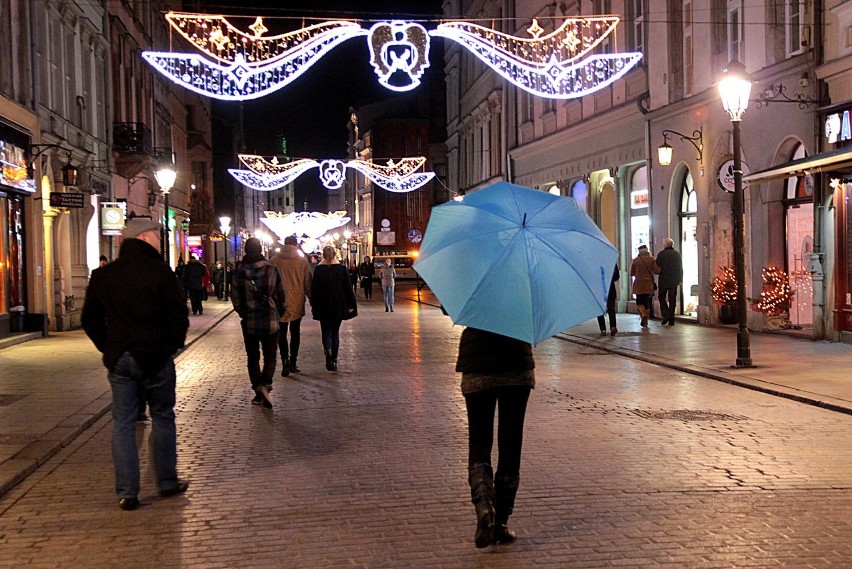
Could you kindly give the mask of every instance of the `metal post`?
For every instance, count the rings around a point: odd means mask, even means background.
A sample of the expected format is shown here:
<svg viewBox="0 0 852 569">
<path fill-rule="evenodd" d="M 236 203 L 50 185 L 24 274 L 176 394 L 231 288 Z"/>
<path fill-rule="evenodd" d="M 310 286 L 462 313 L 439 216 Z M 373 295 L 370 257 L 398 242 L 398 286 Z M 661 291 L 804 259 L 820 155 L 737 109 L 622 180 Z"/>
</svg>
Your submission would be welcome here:
<svg viewBox="0 0 852 569">
<path fill-rule="evenodd" d="M 740 121 L 733 119 L 733 142 L 734 180 L 735 188 L 733 209 L 734 217 L 734 258 L 737 286 L 738 323 L 737 342 L 737 355 L 735 367 L 753 367 L 750 348 L 750 337 L 747 325 L 747 309 L 746 286 L 745 257 L 744 249 L 745 245 L 744 210 L 745 203 L 742 179 Z"/>
<path fill-rule="evenodd" d="M 228 265 L 228 235 L 225 235 L 223 240 L 224 248 L 224 263 L 223 270 L 224 294 L 226 299 L 229 298 L 230 286 L 228 279 L 228 271 L 227 273 Z"/>
<path fill-rule="evenodd" d="M 164 197 L 164 259 L 167 265 L 171 267 L 170 261 L 169 234 L 170 230 L 169 225 L 169 191 L 163 191 Z"/>
</svg>

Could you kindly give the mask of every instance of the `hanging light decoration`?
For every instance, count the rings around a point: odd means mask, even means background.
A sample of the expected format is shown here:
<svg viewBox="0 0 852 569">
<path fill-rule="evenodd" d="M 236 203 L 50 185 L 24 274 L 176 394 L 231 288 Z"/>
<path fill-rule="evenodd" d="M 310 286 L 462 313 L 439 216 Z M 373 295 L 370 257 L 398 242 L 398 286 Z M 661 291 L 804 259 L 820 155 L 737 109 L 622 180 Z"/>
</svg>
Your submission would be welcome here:
<svg viewBox="0 0 852 569">
<path fill-rule="evenodd" d="M 224 100 L 254 99 L 285 87 L 331 50 L 352 37 L 366 36 L 372 64 L 381 85 L 396 91 L 408 91 L 418 86 L 423 73 L 428 66 L 430 35 L 456 41 L 495 71 L 520 88 L 538 96 L 562 99 L 581 97 L 612 83 L 638 63 L 643 54 L 636 52 L 616 54 L 592 53 L 616 28 L 620 18 L 613 16 L 567 18 L 554 32 L 546 35 L 535 19 L 527 31 L 531 37 L 520 38 L 467 22 L 446 22 L 429 31 L 417 23 L 401 21 L 378 22 L 369 29 L 350 21 L 328 21 L 276 36 L 264 36 L 268 30 L 259 16 L 250 27 L 250 34 L 237 29 L 224 16 L 197 14 L 170 13 L 166 15 L 168 23 L 201 53 L 143 52 L 142 56 L 159 71 L 178 84 L 201 94 Z"/>
<path fill-rule="evenodd" d="M 228 169 L 229 173 L 242 184 L 256 190 L 271 191 L 285 186 L 309 169 L 317 167 L 320 171 L 320 180 L 327 189 L 337 189 L 341 187 L 345 178 L 346 167 L 357 170 L 377 185 L 389 191 L 400 193 L 413 191 L 421 187 L 434 178 L 434 172 L 416 172 L 426 164 L 426 157 L 409 157 L 396 160 L 390 159 L 385 166 L 358 159 L 344 161 L 333 159 L 319 161 L 311 159 L 301 159 L 282 164 L 278 163 L 276 159 L 268 160 L 261 156 L 253 155 L 239 155 L 239 159 L 247 169 Z"/>
<path fill-rule="evenodd" d="M 286 214 L 270 211 L 264 211 L 265 217 L 260 218 L 261 222 L 265 225 L 283 241 L 286 236 L 294 235 L 301 240 L 306 238 L 313 239 L 318 239 L 330 230 L 346 225 L 350 220 L 343 211 L 325 213 L 317 212 L 298 212 Z"/>
</svg>

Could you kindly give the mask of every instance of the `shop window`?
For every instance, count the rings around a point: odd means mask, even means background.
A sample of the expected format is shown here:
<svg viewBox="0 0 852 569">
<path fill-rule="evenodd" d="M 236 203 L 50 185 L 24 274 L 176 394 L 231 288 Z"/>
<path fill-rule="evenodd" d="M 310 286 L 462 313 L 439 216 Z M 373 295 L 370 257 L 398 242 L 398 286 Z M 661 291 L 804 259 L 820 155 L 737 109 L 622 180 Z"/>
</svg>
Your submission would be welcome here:
<svg viewBox="0 0 852 569">
<path fill-rule="evenodd" d="M 630 176 L 630 225 L 631 243 L 630 256 L 636 256 L 639 245 L 648 245 L 650 234 L 649 197 L 649 192 L 647 180 L 647 168 L 643 166 L 634 170 Z"/>
</svg>

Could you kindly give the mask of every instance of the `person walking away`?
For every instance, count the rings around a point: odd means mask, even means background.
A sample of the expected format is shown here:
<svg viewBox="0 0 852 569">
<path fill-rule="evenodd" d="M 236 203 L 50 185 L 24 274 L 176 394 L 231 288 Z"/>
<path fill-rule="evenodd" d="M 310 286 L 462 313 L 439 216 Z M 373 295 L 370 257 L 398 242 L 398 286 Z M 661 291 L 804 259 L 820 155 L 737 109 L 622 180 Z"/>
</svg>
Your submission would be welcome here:
<svg viewBox="0 0 852 569">
<path fill-rule="evenodd" d="M 386 259 L 383 266 L 380 271 L 380 278 L 386 312 L 394 312 L 394 295 L 396 272 L 391 259 Z"/>
<path fill-rule="evenodd" d="M 121 510 L 133 510 L 139 507 L 140 476 L 136 434 L 136 423 L 141 389 L 149 404 L 153 427 L 152 442 L 153 461 L 159 494 L 166 497 L 184 493 L 190 484 L 178 477 L 177 466 L 175 413 L 176 389 L 175 353 L 184 345 L 189 324 L 184 290 L 159 252 L 161 225 L 150 219 L 136 218 L 127 221 L 117 260 L 93 272 L 86 293 L 82 314 L 82 327 L 102 355 L 112 393 L 112 416 L 113 420 L 112 453 L 115 471 L 115 490 Z"/>
<path fill-rule="evenodd" d="M 638 248 L 638 253 L 637 257 L 633 259 L 630 270 L 630 274 L 633 278 L 632 292 L 636 297 L 636 306 L 641 318 L 641 327 L 647 328 L 650 311 L 650 307 L 653 297 L 653 293 L 656 286 L 654 279 L 654 275 L 659 274 L 660 270 L 654 258 L 650 253 L 646 245 L 640 245 Z"/>
<path fill-rule="evenodd" d="M 678 287 L 683 281 L 683 267 L 681 254 L 673 248 L 674 241 L 670 238 L 666 238 L 664 242 L 665 248 L 657 255 L 656 262 L 660 269 L 658 280 L 658 289 L 662 320 L 660 324 L 674 326 L 675 322 L 674 318 L 676 306 Z"/>
<path fill-rule="evenodd" d="M 513 512 L 516 494 L 519 486 L 523 428 L 527 403 L 535 382 L 533 353 L 529 343 L 490 332 L 468 327 L 461 334 L 456 370 L 462 373 L 461 389 L 465 399 L 468 419 L 468 480 L 477 518 L 474 540 L 477 548 L 512 542 L 517 535 L 508 528 L 508 519 Z M 498 466 L 495 474 L 492 468 L 491 452 L 493 444 L 495 409 L 497 413 Z"/>
<path fill-rule="evenodd" d="M 234 274 L 235 270 L 232 262 L 228 261 L 225 267 L 225 274 L 224 291 L 224 296 L 226 299 L 230 298 L 230 292 Z"/>
<path fill-rule="evenodd" d="M 183 284 L 183 271 L 186 265 L 186 264 L 182 256 L 179 256 L 177 260 L 177 264 L 175 269 L 175 273 L 179 281 Z"/>
<path fill-rule="evenodd" d="M 616 317 L 616 310 L 615 305 L 617 298 L 617 290 L 616 283 L 620 277 L 618 265 L 616 263 L 611 281 L 607 298 L 606 310 L 606 314 L 609 318 L 610 335 L 614 336 L 617 334 Z M 597 317 L 600 330 L 602 336 L 606 335 L 606 323 L 604 314 Z"/>
<path fill-rule="evenodd" d="M 211 278 L 214 288 L 214 290 L 217 300 L 224 300 L 224 268 L 221 262 L 217 261 L 214 266 L 213 270 L 211 272 Z"/>
<path fill-rule="evenodd" d="M 334 247 L 326 246 L 322 250 L 323 257 L 321 262 L 316 266 L 313 276 L 311 294 L 311 303 L 313 319 L 320 322 L 327 371 L 338 371 L 339 331 L 342 320 L 349 319 L 357 315 L 357 306 L 354 292 L 350 286 L 346 268 L 336 260 Z"/>
<path fill-rule="evenodd" d="M 300 329 L 302 319 L 305 315 L 305 305 L 311 294 L 312 278 L 309 262 L 298 252 L 298 239 L 294 236 L 286 236 L 283 249 L 271 259 L 272 265 L 276 267 L 281 275 L 286 293 L 285 308 L 279 323 L 280 330 L 278 342 L 282 363 L 282 376 L 287 376 L 291 373 L 297 373 L 301 371 L 297 364 L 300 345 Z M 289 346 L 288 343 L 288 329 L 289 331 Z"/>
<path fill-rule="evenodd" d="M 375 276 L 375 268 L 369 256 L 365 256 L 363 261 L 359 267 L 359 275 L 361 279 L 361 286 L 364 290 L 365 299 L 372 299 L 373 280 Z"/>
<path fill-rule="evenodd" d="M 205 273 L 202 279 L 202 301 L 208 301 L 208 293 L 211 282 L 211 274 L 210 270 L 207 266 L 202 264 L 205 269 Z"/>
<path fill-rule="evenodd" d="M 207 274 L 207 270 L 205 266 L 197 260 L 195 256 L 191 255 L 190 260 L 183 269 L 182 280 L 184 286 L 189 296 L 193 315 L 199 314 L 203 314 L 203 281 Z"/>
<path fill-rule="evenodd" d="M 356 293 L 359 282 L 359 271 L 358 266 L 354 261 L 349 267 L 349 272 L 351 284 L 354 293 L 355 291 Z"/>
<path fill-rule="evenodd" d="M 249 238 L 245 243 L 245 255 L 236 268 L 231 291 L 231 299 L 235 310 L 241 318 L 241 326 L 247 358 L 247 365 L 251 387 L 255 394 L 251 404 L 261 404 L 268 409 L 273 408 L 270 395 L 276 363 L 276 353 L 279 331 L 279 319 L 284 312 L 285 294 L 282 280 L 278 270 L 263 257 L 261 241 L 256 238 Z M 263 367 L 260 363 L 262 349 Z"/>
</svg>

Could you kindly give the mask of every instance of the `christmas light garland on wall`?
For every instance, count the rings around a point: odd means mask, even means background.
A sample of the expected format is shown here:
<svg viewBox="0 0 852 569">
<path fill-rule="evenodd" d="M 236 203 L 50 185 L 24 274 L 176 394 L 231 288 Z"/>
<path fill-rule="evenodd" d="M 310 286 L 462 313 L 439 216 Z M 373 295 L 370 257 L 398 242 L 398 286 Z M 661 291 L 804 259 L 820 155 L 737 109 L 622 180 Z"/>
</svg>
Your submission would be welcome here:
<svg viewBox="0 0 852 569">
<path fill-rule="evenodd" d="M 358 159 L 345 161 L 333 159 L 321 160 L 301 159 L 281 164 L 275 158 L 268 160 L 262 156 L 242 154 L 238 156 L 245 169 L 228 169 L 229 173 L 242 184 L 259 191 L 272 191 L 285 186 L 309 169 L 318 168 L 320 180 L 327 189 L 340 189 L 345 179 L 345 169 L 350 168 L 360 172 L 378 186 L 392 192 L 402 193 L 416 190 L 426 184 L 436 175 L 432 172 L 416 172 L 426 164 L 426 157 L 411 157 L 388 161 L 386 166 Z"/>
<path fill-rule="evenodd" d="M 268 30 L 259 16 L 250 27 L 251 35 L 239 30 L 223 16 L 198 14 L 170 13 L 165 16 L 171 26 L 202 54 L 146 51 L 142 56 L 159 71 L 181 86 L 217 99 L 234 100 L 258 98 L 285 87 L 301 75 L 324 55 L 348 39 L 366 35 L 372 64 L 380 84 L 393 91 L 408 91 L 418 86 L 423 73 L 429 65 L 430 36 L 447 38 L 467 49 L 492 69 L 520 88 L 538 96 L 562 99 L 581 97 L 616 81 L 639 62 L 642 56 L 639 52 L 617 53 L 592 53 L 616 28 L 620 18 L 612 16 L 567 18 L 554 32 L 546 35 L 535 19 L 527 30 L 530 38 L 520 38 L 467 22 L 446 22 L 429 31 L 418 23 L 396 20 L 378 22 L 368 29 L 349 21 L 328 21 L 276 36 L 264 36 Z"/>
</svg>

